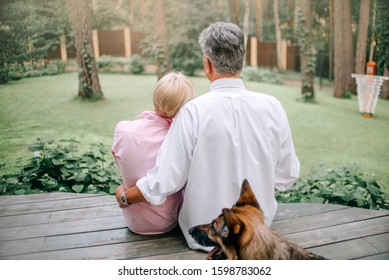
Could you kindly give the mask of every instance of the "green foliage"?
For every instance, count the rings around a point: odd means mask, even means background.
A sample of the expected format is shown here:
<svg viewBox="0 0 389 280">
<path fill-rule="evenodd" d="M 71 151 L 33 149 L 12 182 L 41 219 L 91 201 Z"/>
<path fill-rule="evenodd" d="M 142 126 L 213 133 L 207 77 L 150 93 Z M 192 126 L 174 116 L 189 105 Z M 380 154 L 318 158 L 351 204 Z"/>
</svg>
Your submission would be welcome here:
<svg viewBox="0 0 389 280">
<path fill-rule="evenodd" d="M 136 54 L 132 56 L 131 55 L 130 62 L 130 70 L 131 74 L 140 74 L 144 72 L 144 67 L 141 56 Z"/>
<path fill-rule="evenodd" d="M 374 176 L 370 176 L 363 173 L 358 165 L 343 166 L 335 169 L 325 169 L 323 165 L 319 165 L 317 168 L 313 168 L 312 172 L 305 178 L 298 179 L 292 188 L 284 192 L 276 191 L 276 195 L 277 201 L 287 203 L 328 203 L 346 205 L 356 207 L 371 209 L 389 209 L 389 188 L 378 181 Z"/>
<path fill-rule="evenodd" d="M 116 188 L 121 182 L 117 172 L 117 169 L 113 162 L 107 162 L 106 158 L 108 153 L 102 144 L 90 144 L 90 150 L 80 155 L 78 153 L 78 146 L 79 142 L 72 138 L 68 140 L 64 139 L 59 141 L 61 144 L 55 145 L 53 140 L 44 140 L 39 137 L 35 143 L 28 146 L 28 150 L 34 153 L 34 157 L 30 158 L 28 164 L 23 164 L 21 157 L 16 160 L 16 172 L 8 173 L 6 171 L 5 164 L 0 164 L 0 169 L 4 170 L 0 177 L 0 194 L 28 194 L 33 193 L 58 191 L 63 192 L 90 193 L 94 194 L 102 192 L 110 194 L 113 194 Z"/>
<path fill-rule="evenodd" d="M 383 75 L 385 66 L 388 71 L 389 69 L 389 26 L 388 15 L 389 5 L 388 1 L 384 0 L 378 0 L 377 3 L 377 23 L 376 21 L 377 27 L 378 51 L 375 52 L 375 61 L 378 61 L 378 67 L 377 72 L 378 70 L 378 75 Z"/>
<path fill-rule="evenodd" d="M 150 43 L 150 37 L 148 37 L 143 40 L 141 44 L 142 48 L 142 50 L 141 55 L 145 57 L 153 63 L 157 64 L 157 72 L 162 73 L 166 73 L 170 70 L 169 67 L 167 59 L 166 61 L 162 43 L 159 41 L 151 41 L 154 43 Z"/>
<path fill-rule="evenodd" d="M 186 29 L 180 33 L 172 36 L 176 38 L 170 43 L 169 49 L 171 60 L 172 65 L 175 70 L 180 71 L 189 76 L 194 76 L 197 69 L 203 70 L 203 59 L 201 50 L 197 39 L 202 30 L 197 27 L 191 26 Z M 182 30 L 182 26 L 177 26 L 178 30 Z M 178 38 L 175 36 L 180 35 Z"/>
<path fill-rule="evenodd" d="M 260 82 L 264 83 L 275 84 L 282 84 L 282 83 L 281 79 L 277 73 L 268 69 L 255 67 L 246 67 L 242 70 L 241 77 L 242 79 L 248 81 Z"/>
<path fill-rule="evenodd" d="M 23 63 L 27 62 L 32 65 L 34 71 L 36 64 L 40 64 L 42 60 L 47 59 L 49 50 L 56 48 L 59 43 L 59 36 L 63 33 L 68 34 L 70 29 L 67 20 L 67 14 L 63 12 L 63 3 L 59 1 L 27 0 L 16 0 L 12 1 L 8 0 L 1 4 L 0 11 L 0 84 L 6 83 L 10 80 L 14 80 L 21 77 L 18 72 L 13 72 L 13 68 L 20 68 L 25 71 Z"/>
<path fill-rule="evenodd" d="M 130 57 L 132 58 L 114 57 L 109 55 L 105 55 L 101 56 L 96 60 L 96 64 L 99 70 L 100 71 L 106 73 L 123 73 L 140 74 L 144 72 L 144 68 L 142 56 L 136 54 Z"/>
<path fill-rule="evenodd" d="M 298 19 L 297 30 L 295 31 L 295 35 L 297 39 L 298 44 L 300 47 L 300 54 L 304 57 L 306 62 L 303 70 L 302 81 L 302 95 L 299 101 L 308 102 L 315 102 L 313 80 L 309 77 L 313 78 L 315 72 L 316 64 L 316 57 L 317 51 L 313 43 L 309 33 L 305 25 L 306 20 L 300 8 L 298 11 Z"/>
</svg>

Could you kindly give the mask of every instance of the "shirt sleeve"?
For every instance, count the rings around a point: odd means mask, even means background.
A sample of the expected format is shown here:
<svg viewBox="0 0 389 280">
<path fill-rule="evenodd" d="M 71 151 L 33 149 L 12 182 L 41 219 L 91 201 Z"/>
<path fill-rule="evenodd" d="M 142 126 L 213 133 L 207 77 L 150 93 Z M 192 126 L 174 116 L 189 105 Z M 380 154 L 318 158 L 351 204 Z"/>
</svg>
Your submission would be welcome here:
<svg viewBox="0 0 389 280">
<path fill-rule="evenodd" d="M 180 190 L 186 184 L 194 146 L 195 136 L 194 134 L 195 124 L 192 114 L 185 106 L 179 112 L 174 120 L 162 145 L 159 151 L 155 167 L 148 171 L 146 176 L 138 180 L 136 184 L 147 201 L 154 205 L 162 204 L 166 199 L 166 197 Z"/>
<path fill-rule="evenodd" d="M 278 190 L 284 191 L 290 188 L 295 181 L 299 177 L 300 171 L 300 164 L 296 154 L 293 141 L 290 126 L 286 114 L 284 110 L 281 105 L 280 115 L 281 113 L 281 129 L 282 127 L 281 137 L 280 156 L 276 167 L 275 174 L 275 185 Z"/>
</svg>

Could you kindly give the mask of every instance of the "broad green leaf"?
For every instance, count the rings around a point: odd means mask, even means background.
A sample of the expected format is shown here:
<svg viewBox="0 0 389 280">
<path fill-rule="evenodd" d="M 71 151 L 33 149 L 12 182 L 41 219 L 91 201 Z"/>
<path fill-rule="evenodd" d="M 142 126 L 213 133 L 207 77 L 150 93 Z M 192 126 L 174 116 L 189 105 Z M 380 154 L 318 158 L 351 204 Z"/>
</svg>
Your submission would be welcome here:
<svg viewBox="0 0 389 280">
<path fill-rule="evenodd" d="M 346 195 L 346 193 L 342 191 L 335 191 L 334 193 L 333 191 L 333 196 L 335 196 L 342 197 Z"/>
<path fill-rule="evenodd" d="M 55 158 L 53 158 L 51 159 L 53 164 L 57 166 L 59 165 L 63 165 L 64 164 L 63 161 L 59 160 Z"/>
<path fill-rule="evenodd" d="M 41 180 L 42 184 L 48 189 L 52 189 L 57 187 L 58 185 L 58 183 L 54 180 Z"/>
<path fill-rule="evenodd" d="M 28 145 L 28 150 L 32 152 L 39 151 L 43 149 L 43 145 L 37 144 L 31 144 L 33 145 Z"/>
<path fill-rule="evenodd" d="M 19 181 L 17 178 L 13 177 L 9 178 L 6 180 L 7 185 L 8 184 L 17 184 Z"/>
<path fill-rule="evenodd" d="M 316 203 L 320 204 L 324 202 L 324 198 L 316 195 L 313 195 L 310 199 L 310 200 L 312 203 Z"/>
<path fill-rule="evenodd" d="M 26 193 L 26 190 L 24 189 L 20 189 L 14 192 L 14 193 L 18 195 L 22 195 Z"/>
<path fill-rule="evenodd" d="M 115 194 L 115 192 L 119 185 L 115 183 L 111 182 L 108 184 L 109 188 L 109 194 Z"/>
<path fill-rule="evenodd" d="M 369 192 L 375 196 L 379 196 L 380 192 L 380 188 L 379 188 L 375 186 L 368 186 L 367 188 Z"/>
<path fill-rule="evenodd" d="M 84 185 L 80 184 L 75 184 L 77 185 L 73 185 L 72 188 L 76 193 L 81 193 L 83 190 L 84 189 Z"/>
</svg>

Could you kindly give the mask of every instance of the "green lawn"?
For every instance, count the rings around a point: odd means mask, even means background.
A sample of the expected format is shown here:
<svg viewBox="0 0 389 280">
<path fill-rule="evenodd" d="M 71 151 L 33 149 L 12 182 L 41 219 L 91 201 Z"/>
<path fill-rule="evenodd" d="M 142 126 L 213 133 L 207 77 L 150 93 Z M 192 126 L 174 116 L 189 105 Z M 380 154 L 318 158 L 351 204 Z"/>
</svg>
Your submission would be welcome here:
<svg viewBox="0 0 389 280">
<path fill-rule="evenodd" d="M 32 154 L 26 149 L 27 145 L 33 143 L 37 137 L 56 140 L 74 138 L 83 143 L 80 150 L 85 151 L 90 143 L 103 142 L 108 148 L 111 144 L 114 126 L 117 122 L 124 119 L 132 119 L 140 111 L 153 109 L 151 96 L 156 80 L 155 76 L 139 76 L 100 74 L 100 79 L 106 100 L 99 102 L 84 102 L 75 98 L 78 84 L 76 73 L 26 79 L 0 86 L 0 161 L 12 167 L 19 156 L 27 160 Z M 333 98 L 330 91 L 316 91 L 317 104 L 306 104 L 295 101 L 299 95 L 299 88 L 250 82 L 246 82 L 246 86 L 250 89 L 274 95 L 283 103 L 289 118 L 296 148 L 302 167 L 302 176 L 308 174 L 312 166 L 321 163 L 333 168 L 356 162 L 361 165 L 363 171 L 376 174 L 385 184 L 389 186 L 389 101 L 379 100 L 373 119 L 365 119 L 358 113 L 358 103 L 356 98 L 341 100 Z M 199 95 L 205 92 L 209 89 L 209 81 L 205 78 L 192 78 Z"/>
</svg>

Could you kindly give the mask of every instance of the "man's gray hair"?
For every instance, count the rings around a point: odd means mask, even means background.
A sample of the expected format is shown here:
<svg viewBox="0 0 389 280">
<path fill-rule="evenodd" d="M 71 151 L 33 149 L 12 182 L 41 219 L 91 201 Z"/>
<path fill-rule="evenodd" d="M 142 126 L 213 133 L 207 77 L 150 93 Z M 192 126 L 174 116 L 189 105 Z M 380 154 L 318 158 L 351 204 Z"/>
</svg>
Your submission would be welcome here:
<svg viewBox="0 0 389 280">
<path fill-rule="evenodd" d="M 203 55 L 209 59 L 214 63 L 217 73 L 222 75 L 227 74 L 233 75 L 242 70 L 245 54 L 244 37 L 243 33 L 239 27 L 232 23 L 218 22 L 210 25 L 208 28 L 204 29 L 200 35 L 199 40 Z"/>
</svg>

